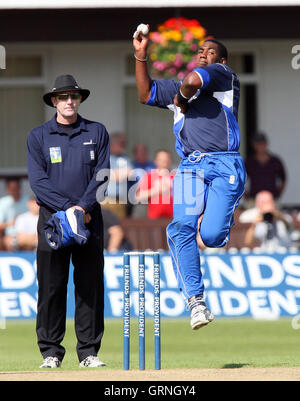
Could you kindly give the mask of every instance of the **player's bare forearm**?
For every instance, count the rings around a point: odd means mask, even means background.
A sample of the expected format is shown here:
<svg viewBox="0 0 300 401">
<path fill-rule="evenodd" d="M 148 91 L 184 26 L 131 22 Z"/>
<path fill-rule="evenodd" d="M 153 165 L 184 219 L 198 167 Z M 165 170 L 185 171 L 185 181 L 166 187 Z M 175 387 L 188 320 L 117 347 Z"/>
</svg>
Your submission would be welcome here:
<svg viewBox="0 0 300 401">
<path fill-rule="evenodd" d="M 176 106 L 180 107 L 182 113 L 186 113 L 188 109 L 188 100 L 192 97 L 194 96 L 198 89 L 202 88 L 202 82 L 198 74 L 194 72 L 190 72 L 184 80 L 181 85 L 179 93 L 175 95 L 174 102 Z"/>
<path fill-rule="evenodd" d="M 149 40 L 148 35 L 144 36 L 141 32 L 137 37 L 133 39 L 133 46 L 135 51 L 136 61 L 136 80 L 138 95 L 140 102 L 145 103 L 149 100 L 151 92 L 152 81 L 149 75 L 147 65 L 147 49 Z"/>
<path fill-rule="evenodd" d="M 180 88 L 181 94 L 187 98 L 190 98 L 195 95 L 198 89 L 202 88 L 202 82 L 198 74 L 194 72 L 190 72 L 184 80 Z"/>
<path fill-rule="evenodd" d="M 148 73 L 147 66 L 146 62 L 140 62 L 136 59 L 136 81 L 138 93 L 138 98 L 141 103 L 145 103 L 149 100 L 151 92 L 152 81 Z"/>
</svg>

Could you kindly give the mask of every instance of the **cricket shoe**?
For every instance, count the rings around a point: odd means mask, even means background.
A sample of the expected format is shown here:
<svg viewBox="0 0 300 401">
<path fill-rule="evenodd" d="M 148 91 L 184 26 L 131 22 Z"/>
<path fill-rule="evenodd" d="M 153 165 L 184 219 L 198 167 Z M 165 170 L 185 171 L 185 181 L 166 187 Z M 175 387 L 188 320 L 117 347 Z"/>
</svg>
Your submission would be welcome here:
<svg viewBox="0 0 300 401">
<path fill-rule="evenodd" d="M 43 361 L 42 365 L 40 367 L 41 369 L 45 368 L 50 369 L 59 368 L 61 365 L 61 361 L 56 357 L 46 357 Z"/>
<path fill-rule="evenodd" d="M 195 296 L 191 298 L 190 298 L 188 302 L 191 310 L 191 318 L 190 322 L 192 330 L 197 330 L 211 322 L 214 318 L 214 316 L 207 307 L 205 302 L 203 296 Z"/>
<path fill-rule="evenodd" d="M 101 361 L 97 356 L 96 356 L 91 355 L 87 357 L 82 361 L 80 362 L 79 367 L 97 368 L 98 367 L 106 366 L 106 364 Z"/>
</svg>

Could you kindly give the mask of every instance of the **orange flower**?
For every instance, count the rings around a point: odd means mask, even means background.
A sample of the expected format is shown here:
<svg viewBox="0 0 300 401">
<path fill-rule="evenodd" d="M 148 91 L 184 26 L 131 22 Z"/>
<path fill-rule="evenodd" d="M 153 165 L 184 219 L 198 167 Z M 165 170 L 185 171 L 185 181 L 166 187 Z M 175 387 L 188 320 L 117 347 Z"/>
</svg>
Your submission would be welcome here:
<svg viewBox="0 0 300 401">
<path fill-rule="evenodd" d="M 190 20 L 181 16 L 180 18 L 171 18 L 159 25 L 156 32 L 151 32 L 150 37 L 152 43 L 149 50 L 150 59 L 152 63 L 152 69 L 155 74 L 163 78 L 183 79 L 188 72 L 192 69 L 195 64 L 195 52 L 197 49 L 199 42 L 202 43 L 205 39 L 206 31 L 199 22 L 195 19 Z"/>
<path fill-rule="evenodd" d="M 173 30 L 172 32 L 171 30 L 171 39 L 177 42 L 178 42 L 182 40 L 182 34 L 178 31 L 177 30 Z"/>
<path fill-rule="evenodd" d="M 191 27 L 191 31 L 194 35 L 196 39 L 200 40 L 204 38 L 206 33 L 205 29 L 202 27 Z"/>
</svg>

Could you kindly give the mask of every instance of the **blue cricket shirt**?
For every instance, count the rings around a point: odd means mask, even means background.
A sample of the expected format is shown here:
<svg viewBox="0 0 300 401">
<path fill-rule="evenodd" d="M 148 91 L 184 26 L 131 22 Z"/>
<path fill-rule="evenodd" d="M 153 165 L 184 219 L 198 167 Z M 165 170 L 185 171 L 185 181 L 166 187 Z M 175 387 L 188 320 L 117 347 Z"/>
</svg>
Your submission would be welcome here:
<svg viewBox="0 0 300 401">
<path fill-rule="evenodd" d="M 97 207 L 100 193 L 104 194 L 109 178 L 110 159 L 109 136 L 104 125 L 100 123 L 87 120 L 78 115 L 77 123 L 71 134 L 63 133 L 57 123 L 55 115 L 51 120 L 33 129 L 29 134 L 27 139 L 28 161 L 28 174 L 31 187 L 36 196 L 38 204 L 54 211 L 65 210 L 75 205 L 81 206 L 88 212 L 92 212 Z"/>
<path fill-rule="evenodd" d="M 236 75 L 227 65 L 216 63 L 211 65 L 194 69 L 202 81 L 203 85 L 191 99 L 190 98 L 188 111 L 182 115 L 180 108 L 174 105 L 174 98 L 178 91 L 182 83 L 171 80 L 154 80 L 151 89 L 151 94 L 150 98 L 146 104 L 163 108 L 167 108 L 174 112 L 174 123 L 173 130 L 176 137 L 176 150 L 180 157 L 184 158 L 189 154 L 196 150 L 203 152 L 238 151 L 240 144 L 240 132 L 238 124 L 238 109 L 240 89 L 239 81 Z"/>
</svg>

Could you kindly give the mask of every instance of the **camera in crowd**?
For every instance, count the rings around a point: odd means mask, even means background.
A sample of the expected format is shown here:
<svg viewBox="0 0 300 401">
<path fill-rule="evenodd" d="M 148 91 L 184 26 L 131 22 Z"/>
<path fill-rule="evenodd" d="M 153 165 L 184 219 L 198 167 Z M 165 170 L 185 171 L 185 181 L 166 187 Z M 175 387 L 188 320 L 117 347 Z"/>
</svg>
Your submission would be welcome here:
<svg viewBox="0 0 300 401">
<path fill-rule="evenodd" d="M 264 213 L 263 216 L 263 221 L 267 222 L 268 223 L 273 223 L 273 221 L 274 215 L 270 212 L 266 213 Z"/>
</svg>

